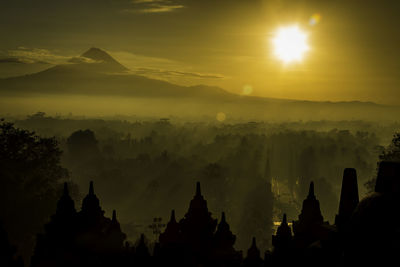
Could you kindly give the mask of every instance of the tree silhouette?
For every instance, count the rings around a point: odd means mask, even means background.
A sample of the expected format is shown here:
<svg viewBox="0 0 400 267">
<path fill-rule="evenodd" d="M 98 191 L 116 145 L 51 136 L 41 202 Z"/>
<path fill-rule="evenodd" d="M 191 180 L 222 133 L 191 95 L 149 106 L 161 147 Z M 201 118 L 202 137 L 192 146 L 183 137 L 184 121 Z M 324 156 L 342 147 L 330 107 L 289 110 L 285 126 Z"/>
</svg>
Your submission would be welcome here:
<svg viewBox="0 0 400 267">
<path fill-rule="evenodd" d="M 379 157 L 379 160 L 380 162 L 385 161 L 396 161 L 400 162 L 400 132 L 396 133 L 395 133 L 392 140 L 390 145 L 382 151 L 382 152 Z"/>
<path fill-rule="evenodd" d="M 385 148 L 384 148 L 379 156 L 379 160 L 377 164 L 377 169 L 378 171 L 379 164 L 384 161 L 400 162 L 400 132 L 396 132 L 393 136 L 391 143 Z M 366 182 L 365 185 L 369 192 L 373 192 L 375 187 L 376 180 L 376 176 Z"/>
<path fill-rule="evenodd" d="M 57 141 L 53 138 L 42 138 L 29 131 L 16 128 L 12 123 L 5 122 L 1 119 L 0 124 L 0 207 L 2 211 L 0 216 L 4 223 L 4 227 L 10 236 L 11 242 L 23 246 L 18 249 L 27 258 L 32 249 L 35 234 L 54 209 L 54 203 L 56 198 L 59 181 L 68 177 L 68 172 L 60 164 L 60 156 L 62 152 L 58 147 Z"/>
<path fill-rule="evenodd" d="M 88 129 L 86 130 L 79 130 L 72 133 L 70 137 L 68 137 L 67 142 L 68 151 L 70 154 L 70 156 L 76 160 L 88 159 L 99 154 L 98 143 L 95 136 L 94 132 Z"/>
<path fill-rule="evenodd" d="M 0 264 L 1 266 L 12 267 L 22 267 L 24 266 L 23 262 L 21 258 L 17 258 L 15 254 L 16 254 L 16 248 L 10 244 L 7 233 L 6 232 L 3 228 L 1 221 L 0 224 Z"/>
</svg>

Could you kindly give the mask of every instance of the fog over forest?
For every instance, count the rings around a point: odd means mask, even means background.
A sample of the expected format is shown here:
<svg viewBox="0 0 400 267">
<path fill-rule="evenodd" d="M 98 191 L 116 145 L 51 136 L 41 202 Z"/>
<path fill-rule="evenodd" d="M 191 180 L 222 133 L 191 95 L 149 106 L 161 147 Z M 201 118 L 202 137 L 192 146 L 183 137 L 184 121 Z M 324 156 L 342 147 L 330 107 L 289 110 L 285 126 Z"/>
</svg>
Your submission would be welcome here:
<svg viewBox="0 0 400 267">
<path fill-rule="evenodd" d="M 128 117 L 84 118 L 71 115 L 48 116 L 43 111 L 28 116 L 8 117 L 6 121 L 15 123 L 15 127 L 30 130 L 43 137 L 55 136 L 61 150 L 61 165 L 68 170 L 67 180 L 76 185 L 73 190 L 77 204 L 87 192 L 89 181 L 94 181 L 94 188 L 106 213 L 110 215 L 113 209 L 117 209 L 122 228 L 130 240 L 136 240 L 140 233 L 145 233 L 149 240 L 156 240 L 149 226 L 154 218 L 160 217 L 167 223 L 171 209 L 175 209 L 177 216 L 183 216 L 194 193 L 196 181 L 201 181 L 202 192 L 208 202 L 210 211 L 217 217 L 224 211 L 229 219 L 233 231 L 239 235 L 235 246 L 240 249 L 246 249 L 252 236 L 259 236 L 259 246 L 263 249 L 270 248 L 270 237 L 275 229 L 274 222 L 279 222 L 283 213 L 287 213 L 288 221 L 295 220 L 301 209 L 301 202 L 307 194 L 310 181 L 314 181 L 317 195 L 321 204 L 321 210 L 325 219 L 332 223 L 337 212 L 343 168 L 352 167 L 357 168 L 360 196 L 366 195 L 372 188 L 368 184 L 376 175 L 378 157 L 390 142 L 394 132 L 399 128 L 398 123 L 380 123 L 361 121 L 320 121 L 271 123 L 267 122 L 253 122 L 187 121 L 176 118 L 152 118 Z M 56 206 L 51 205 L 47 209 L 51 212 Z"/>
</svg>

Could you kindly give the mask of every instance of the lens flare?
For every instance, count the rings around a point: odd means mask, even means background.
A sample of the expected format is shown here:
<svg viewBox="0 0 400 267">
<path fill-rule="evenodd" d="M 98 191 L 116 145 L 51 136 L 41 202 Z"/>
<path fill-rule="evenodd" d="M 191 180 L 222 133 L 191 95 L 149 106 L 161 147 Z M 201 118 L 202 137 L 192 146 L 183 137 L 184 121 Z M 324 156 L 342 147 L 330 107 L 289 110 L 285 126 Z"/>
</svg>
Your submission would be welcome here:
<svg viewBox="0 0 400 267">
<path fill-rule="evenodd" d="M 248 95 L 252 94 L 253 90 L 253 87 L 250 85 L 246 85 L 243 87 L 242 94 L 244 95 Z"/>
<path fill-rule="evenodd" d="M 307 44 L 308 39 L 308 35 L 303 31 L 296 25 L 294 26 L 289 26 L 280 28 L 276 33 L 273 40 L 274 50 L 276 57 L 285 63 L 299 62 L 303 59 L 304 53 L 310 49 L 308 43 Z"/>
<path fill-rule="evenodd" d="M 220 113 L 217 113 L 216 118 L 219 122 L 222 122 L 226 120 L 226 114 L 222 112 L 218 112 Z"/>
<path fill-rule="evenodd" d="M 314 26 L 318 24 L 319 24 L 320 20 L 321 22 L 322 16 L 318 13 L 316 13 L 312 15 L 309 20 L 309 24 L 312 26 Z"/>
</svg>

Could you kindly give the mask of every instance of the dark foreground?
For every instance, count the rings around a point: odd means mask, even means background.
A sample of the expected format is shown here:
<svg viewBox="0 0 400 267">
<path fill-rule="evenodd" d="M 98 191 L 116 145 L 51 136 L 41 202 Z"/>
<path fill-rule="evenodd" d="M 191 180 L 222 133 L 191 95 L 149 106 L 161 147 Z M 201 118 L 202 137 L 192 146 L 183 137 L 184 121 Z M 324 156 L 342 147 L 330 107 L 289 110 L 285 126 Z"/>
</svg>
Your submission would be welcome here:
<svg viewBox="0 0 400 267">
<path fill-rule="evenodd" d="M 285 215 L 276 233 L 272 238 L 273 250 L 262 253 L 258 250 L 255 236 L 250 247 L 245 255 L 240 251 L 236 251 L 234 247 L 236 236 L 232 233 L 223 213 L 219 222 L 212 217 L 207 207 L 207 202 L 201 194 L 200 183 L 197 183 L 195 195 L 184 218 L 177 222 L 174 210 L 164 232 L 160 234 L 159 241 L 150 249 L 143 234 L 135 246 L 125 242 L 126 235 L 121 231 L 115 210 L 111 219 L 105 217 L 91 181 L 88 195 L 83 199 L 81 211 L 76 211 L 74 202 L 69 194 L 68 185 L 64 184 L 64 192 L 57 204 L 56 212 L 45 226 L 45 232 L 37 236 L 36 245 L 31 262 L 31 267 L 64 266 L 195 266 L 356 266 L 387 266 L 396 262 L 397 254 L 400 250 L 400 233 L 398 208 L 400 203 L 400 164 L 392 162 L 381 162 L 376 183 L 375 192 L 359 202 L 356 169 L 345 169 L 343 179 L 339 211 L 333 226 L 325 222 L 320 210 L 320 205 L 314 193 L 314 183 L 311 182 L 307 198 L 303 202 L 303 207 L 298 219 L 289 226 Z M 6 233 L 2 230 L 0 234 L 0 248 L 1 266 L 23 266 L 23 262 L 13 256 L 16 252 L 8 242 Z"/>
</svg>

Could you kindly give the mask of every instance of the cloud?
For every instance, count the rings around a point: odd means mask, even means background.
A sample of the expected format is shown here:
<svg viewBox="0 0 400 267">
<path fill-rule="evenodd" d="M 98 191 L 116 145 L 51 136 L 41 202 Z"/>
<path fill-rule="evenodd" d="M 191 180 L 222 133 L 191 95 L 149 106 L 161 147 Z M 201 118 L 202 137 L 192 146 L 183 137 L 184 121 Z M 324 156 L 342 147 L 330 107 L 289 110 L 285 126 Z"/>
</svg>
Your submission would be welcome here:
<svg viewBox="0 0 400 267">
<path fill-rule="evenodd" d="M 131 69 L 139 67 L 145 68 L 172 69 L 180 69 L 184 63 L 173 60 L 167 58 L 147 56 L 124 51 L 110 51 L 110 55 L 116 59 L 117 61 Z"/>
<path fill-rule="evenodd" d="M 165 58 L 145 56 L 122 51 L 111 51 L 111 55 L 120 63 L 132 70 L 133 73 L 153 78 L 166 80 L 172 82 L 188 84 L 196 84 L 196 81 L 201 80 L 221 80 L 227 77 L 220 74 L 208 73 L 203 73 L 195 71 L 192 71 L 192 67 L 182 62 L 177 61 Z"/>
<path fill-rule="evenodd" d="M 49 50 L 45 49 L 36 48 L 32 48 L 22 47 L 22 46 L 15 49 L 6 51 L 7 56 L 23 63 L 32 63 L 57 64 L 64 63 L 71 58 L 69 57 L 55 54 Z"/>
<path fill-rule="evenodd" d="M 172 2 L 171 0 L 133 0 L 133 7 L 128 9 L 123 10 L 126 12 L 141 13 L 164 13 L 176 11 L 185 7 L 184 5 Z"/>
<path fill-rule="evenodd" d="M 161 80 L 176 84 L 187 86 L 194 86 L 200 84 L 209 84 L 216 85 L 225 80 L 226 78 L 225 76 L 218 74 L 203 73 L 180 70 L 173 70 L 153 68 L 142 68 L 134 68 L 131 72 L 135 74 L 147 77 L 153 79 Z"/>
<path fill-rule="evenodd" d="M 218 74 L 209 74 L 193 72 L 178 71 L 172 70 L 153 69 L 151 68 L 138 68 L 133 71 L 137 74 L 153 76 L 164 77 L 183 77 L 201 79 L 222 79 L 226 78 L 222 75 Z"/>
<path fill-rule="evenodd" d="M 68 60 L 69 63 L 73 63 L 77 64 L 84 63 L 99 63 L 102 61 L 97 61 L 89 58 L 78 56 L 74 57 L 73 57 Z"/>
</svg>

